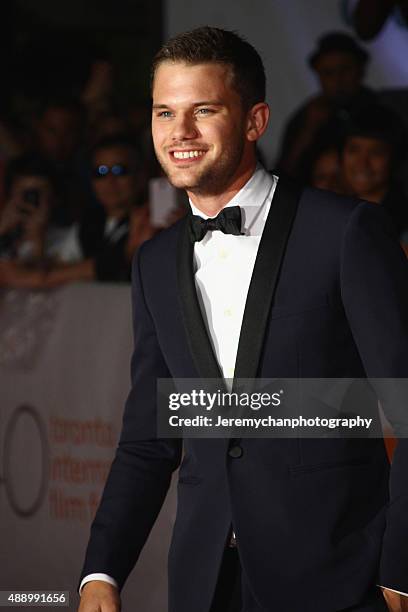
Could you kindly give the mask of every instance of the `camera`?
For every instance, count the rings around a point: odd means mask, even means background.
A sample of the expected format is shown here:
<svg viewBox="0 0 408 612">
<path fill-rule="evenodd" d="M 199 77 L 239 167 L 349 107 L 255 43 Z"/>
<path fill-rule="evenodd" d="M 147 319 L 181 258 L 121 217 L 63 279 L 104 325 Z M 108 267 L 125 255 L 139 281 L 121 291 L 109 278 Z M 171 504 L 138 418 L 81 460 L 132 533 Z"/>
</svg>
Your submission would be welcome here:
<svg viewBox="0 0 408 612">
<path fill-rule="evenodd" d="M 23 190 L 22 197 L 23 201 L 26 203 L 30 204 L 35 207 L 38 208 L 40 203 L 40 191 L 37 189 L 28 189 L 24 191 Z"/>
</svg>

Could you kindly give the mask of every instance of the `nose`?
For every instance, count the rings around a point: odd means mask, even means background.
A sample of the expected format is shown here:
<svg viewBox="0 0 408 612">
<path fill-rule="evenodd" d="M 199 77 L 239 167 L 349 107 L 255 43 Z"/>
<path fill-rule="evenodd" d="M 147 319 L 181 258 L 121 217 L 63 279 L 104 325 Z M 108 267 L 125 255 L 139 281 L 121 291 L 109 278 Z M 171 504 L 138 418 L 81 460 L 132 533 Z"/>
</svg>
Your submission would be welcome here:
<svg viewBox="0 0 408 612">
<path fill-rule="evenodd" d="M 198 131 L 193 117 L 190 114 L 184 113 L 177 116 L 173 124 L 172 139 L 176 141 L 194 139 L 198 137 Z"/>
<path fill-rule="evenodd" d="M 362 151 L 358 157 L 356 161 L 356 165 L 359 170 L 367 170 L 370 166 L 370 155 L 363 151 Z"/>
</svg>

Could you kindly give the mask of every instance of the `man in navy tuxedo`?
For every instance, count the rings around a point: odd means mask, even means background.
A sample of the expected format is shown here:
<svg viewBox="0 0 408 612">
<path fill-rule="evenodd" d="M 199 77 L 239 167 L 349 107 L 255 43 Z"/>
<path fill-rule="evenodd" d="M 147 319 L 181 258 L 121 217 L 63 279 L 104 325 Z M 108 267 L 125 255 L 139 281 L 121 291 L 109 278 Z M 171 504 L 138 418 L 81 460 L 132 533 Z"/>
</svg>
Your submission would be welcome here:
<svg viewBox="0 0 408 612">
<path fill-rule="evenodd" d="M 174 37 L 160 51 L 154 61 L 152 127 L 156 155 L 172 184 L 188 191 L 192 213 L 141 247 L 133 265 L 134 351 L 132 362 L 132 386 L 126 405 L 119 444 L 93 526 L 81 578 L 81 612 L 117 612 L 120 604 L 119 593 L 136 562 L 166 496 L 172 473 L 179 465 L 178 506 L 169 559 L 169 612 L 311 612 L 408 610 L 408 448 L 406 439 L 399 440 L 391 471 L 382 439 L 184 439 L 157 437 L 157 378 L 406 378 L 408 373 L 408 283 L 406 263 L 387 217 L 378 206 L 311 189 L 302 190 L 265 171 L 256 161 L 256 143 L 266 129 L 270 112 L 265 101 L 265 77 L 261 59 L 253 47 L 232 32 L 206 27 Z"/>
</svg>

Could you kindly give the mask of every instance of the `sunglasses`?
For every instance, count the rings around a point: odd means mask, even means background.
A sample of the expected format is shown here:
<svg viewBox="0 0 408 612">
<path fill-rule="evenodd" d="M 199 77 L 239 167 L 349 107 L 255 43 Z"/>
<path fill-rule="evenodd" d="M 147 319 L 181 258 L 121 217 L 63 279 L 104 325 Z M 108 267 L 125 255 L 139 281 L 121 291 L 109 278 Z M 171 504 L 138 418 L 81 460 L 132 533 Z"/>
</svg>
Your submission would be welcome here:
<svg viewBox="0 0 408 612">
<path fill-rule="evenodd" d="M 119 176 L 126 176 L 130 174 L 130 169 L 126 165 L 120 164 L 116 164 L 109 166 L 104 164 L 98 166 L 93 169 L 92 173 L 93 177 L 97 179 L 106 177 L 110 174 L 116 177 Z"/>
</svg>

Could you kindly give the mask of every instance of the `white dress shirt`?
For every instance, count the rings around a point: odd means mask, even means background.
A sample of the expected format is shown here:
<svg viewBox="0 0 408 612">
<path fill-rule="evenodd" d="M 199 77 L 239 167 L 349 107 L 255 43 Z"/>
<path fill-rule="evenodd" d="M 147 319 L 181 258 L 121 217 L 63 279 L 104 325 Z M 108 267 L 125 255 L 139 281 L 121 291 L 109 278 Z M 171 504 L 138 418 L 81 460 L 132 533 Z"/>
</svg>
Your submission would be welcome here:
<svg viewBox="0 0 408 612">
<path fill-rule="evenodd" d="M 239 339 L 246 300 L 260 241 L 278 180 L 276 176 L 270 174 L 259 164 L 253 175 L 240 191 L 231 199 L 225 207 L 240 206 L 242 215 L 241 236 L 225 234 L 220 231 L 208 231 L 203 240 L 194 244 L 194 271 L 195 283 L 200 306 L 217 361 L 229 388 L 233 379 Z M 104 580 L 116 586 L 115 580 L 106 574 L 91 574 L 82 579 L 79 593 L 85 583 L 92 580 Z M 190 204 L 193 214 L 205 219 L 210 218 L 195 207 L 190 199 Z"/>
<path fill-rule="evenodd" d="M 220 231 L 208 231 L 203 240 L 194 244 L 194 274 L 197 293 L 204 320 L 221 371 L 225 379 L 233 379 L 240 333 L 246 300 L 261 237 L 278 179 L 268 173 L 259 165 L 252 177 L 225 207 L 240 206 L 242 215 L 241 236 L 225 234 Z M 190 202 L 193 214 L 203 218 L 207 217 Z"/>
</svg>

